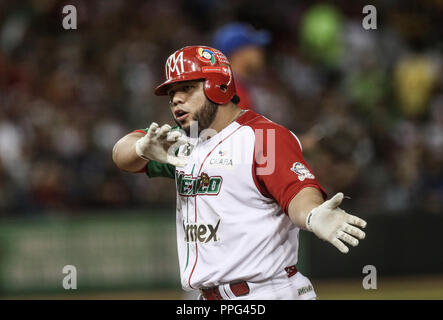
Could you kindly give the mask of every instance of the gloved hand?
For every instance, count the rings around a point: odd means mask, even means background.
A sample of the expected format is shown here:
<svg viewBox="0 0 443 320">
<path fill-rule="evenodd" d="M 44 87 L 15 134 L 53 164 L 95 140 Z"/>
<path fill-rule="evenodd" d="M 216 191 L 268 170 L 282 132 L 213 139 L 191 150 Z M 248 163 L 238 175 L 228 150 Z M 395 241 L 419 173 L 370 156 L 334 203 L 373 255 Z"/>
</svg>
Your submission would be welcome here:
<svg viewBox="0 0 443 320">
<path fill-rule="evenodd" d="M 175 166 L 180 167 L 186 166 L 186 159 L 175 156 L 175 152 L 180 145 L 188 143 L 187 142 L 186 136 L 179 131 L 171 131 L 171 127 L 166 124 L 159 128 L 158 124 L 154 122 L 150 126 L 146 135 L 138 140 L 136 143 L 136 152 L 138 156 L 146 160 L 153 160 L 164 163 L 168 163 Z"/>
<path fill-rule="evenodd" d="M 354 225 L 363 228 L 368 224 L 363 220 L 346 212 L 338 207 L 341 203 L 344 197 L 343 193 L 337 193 L 334 197 L 315 208 L 309 213 L 306 219 L 306 226 L 308 230 L 312 232 L 321 239 L 329 242 L 334 245 L 337 249 L 343 253 L 347 253 L 349 250 L 347 246 L 341 241 L 343 241 L 355 247 L 359 244 L 358 239 L 365 239 L 365 233 L 358 228 L 353 226 Z"/>
</svg>

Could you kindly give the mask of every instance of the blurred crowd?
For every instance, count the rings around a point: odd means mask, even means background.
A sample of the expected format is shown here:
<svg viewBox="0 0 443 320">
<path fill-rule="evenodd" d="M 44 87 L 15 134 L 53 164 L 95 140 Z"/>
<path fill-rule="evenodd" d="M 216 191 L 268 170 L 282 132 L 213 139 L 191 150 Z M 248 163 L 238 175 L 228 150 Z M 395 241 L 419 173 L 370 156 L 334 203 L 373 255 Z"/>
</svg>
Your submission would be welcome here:
<svg viewBox="0 0 443 320">
<path fill-rule="evenodd" d="M 443 36 L 443 2 L 438 0 L 412 1 L 371 1 L 377 10 L 377 30 L 365 30 L 362 26 L 364 1 L 279 1 L 272 5 L 267 1 L 176 0 L 129 1 L 119 0 L 73 1 L 36 0 L 0 1 L 0 213 L 4 215 L 54 212 L 58 210 L 77 212 L 82 209 L 175 206 L 174 182 L 166 179 L 151 181 L 143 174 L 127 174 L 117 169 L 111 159 L 111 148 L 119 138 L 135 129 L 146 128 L 151 121 L 173 124 L 167 100 L 153 95 L 153 88 L 163 80 L 164 62 L 171 52 L 186 45 L 204 44 L 213 45 L 215 32 L 226 23 L 240 21 L 270 33 L 271 37 L 264 47 L 263 64 L 244 82 L 255 110 L 290 129 L 300 137 L 306 158 L 320 181 L 330 194 L 341 191 L 352 198 L 345 206 L 361 214 L 418 212 L 443 213 Z M 65 30 L 62 26 L 62 7 L 69 3 L 77 8 L 77 30 Z"/>
</svg>

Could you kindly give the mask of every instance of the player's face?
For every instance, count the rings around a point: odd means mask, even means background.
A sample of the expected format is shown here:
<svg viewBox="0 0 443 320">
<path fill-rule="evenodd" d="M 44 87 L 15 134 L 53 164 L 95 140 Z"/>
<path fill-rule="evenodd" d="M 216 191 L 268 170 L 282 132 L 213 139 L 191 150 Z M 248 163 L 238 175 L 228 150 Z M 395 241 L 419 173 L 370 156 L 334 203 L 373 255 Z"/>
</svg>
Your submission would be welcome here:
<svg viewBox="0 0 443 320">
<path fill-rule="evenodd" d="M 168 91 L 168 94 L 170 98 L 171 109 L 175 122 L 190 136 L 190 131 L 191 121 L 198 121 L 198 133 L 205 129 L 209 128 L 215 118 L 218 109 L 218 105 L 208 100 L 204 93 L 203 86 L 204 82 L 199 80 L 195 81 L 188 81 L 182 82 L 172 85 Z"/>
</svg>

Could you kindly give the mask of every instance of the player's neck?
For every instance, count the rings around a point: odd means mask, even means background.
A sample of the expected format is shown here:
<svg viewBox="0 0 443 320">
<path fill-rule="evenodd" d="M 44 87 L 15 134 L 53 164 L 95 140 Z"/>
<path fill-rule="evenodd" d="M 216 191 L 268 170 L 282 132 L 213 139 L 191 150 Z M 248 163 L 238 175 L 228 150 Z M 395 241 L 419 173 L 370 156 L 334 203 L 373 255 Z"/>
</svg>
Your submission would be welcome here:
<svg viewBox="0 0 443 320">
<path fill-rule="evenodd" d="M 213 122 L 210 127 L 212 129 L 216 131 L 217 132 L 219 132 L 228 126 L 237 119 L 240 114 L 242 110 L 238 106 L 231 102 L 227 104 L 219 106 L 216 116 Z"/>
</svg>

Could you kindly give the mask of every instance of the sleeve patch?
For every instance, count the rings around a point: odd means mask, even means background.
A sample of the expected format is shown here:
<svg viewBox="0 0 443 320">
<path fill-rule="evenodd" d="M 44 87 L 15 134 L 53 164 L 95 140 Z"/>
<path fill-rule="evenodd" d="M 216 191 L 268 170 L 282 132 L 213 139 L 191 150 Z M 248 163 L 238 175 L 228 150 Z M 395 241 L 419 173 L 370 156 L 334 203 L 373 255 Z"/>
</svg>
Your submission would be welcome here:
<svg viewBox="0 0 443 320">
<path fill-rule="evenodd" d="M 309 170 L 305 165 L 299 162 L 295 162 L 290 170 L 297 174 L 298 178 L 300 181 L 304 181 L 306 179 L 315 179 L 315 177 Z"/>
</svg>

